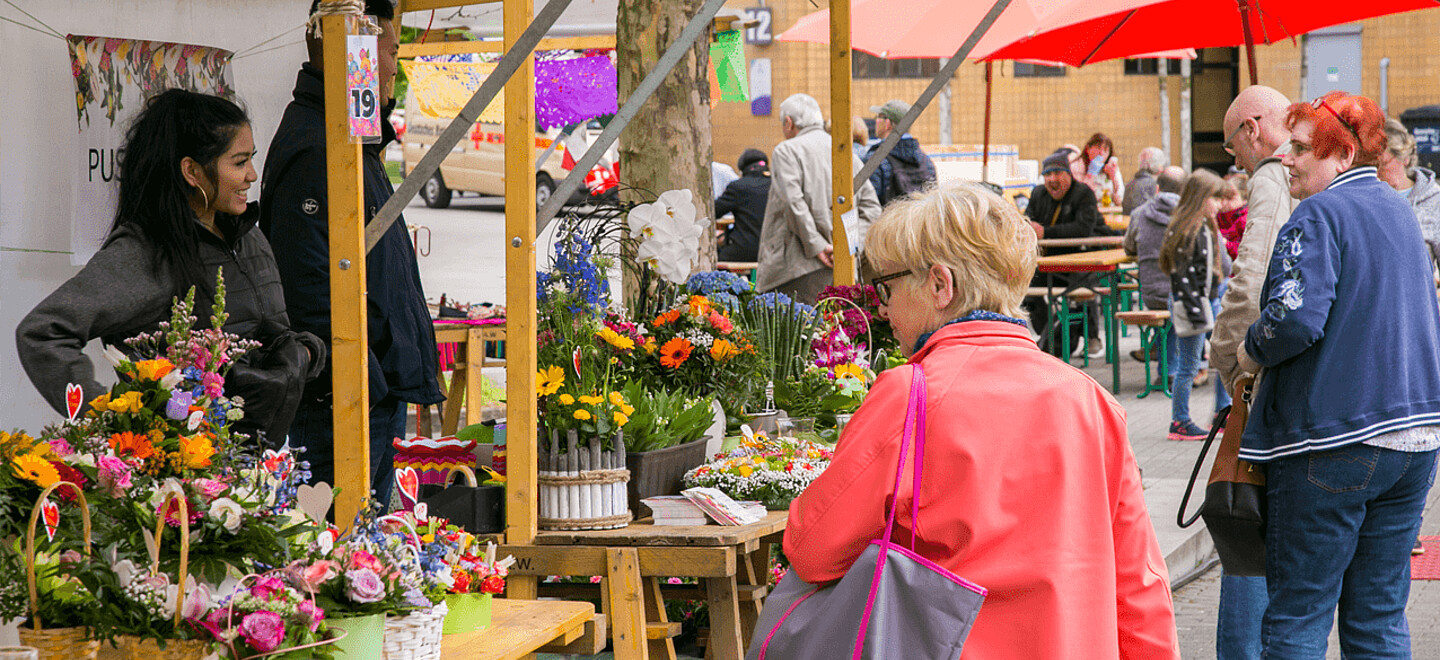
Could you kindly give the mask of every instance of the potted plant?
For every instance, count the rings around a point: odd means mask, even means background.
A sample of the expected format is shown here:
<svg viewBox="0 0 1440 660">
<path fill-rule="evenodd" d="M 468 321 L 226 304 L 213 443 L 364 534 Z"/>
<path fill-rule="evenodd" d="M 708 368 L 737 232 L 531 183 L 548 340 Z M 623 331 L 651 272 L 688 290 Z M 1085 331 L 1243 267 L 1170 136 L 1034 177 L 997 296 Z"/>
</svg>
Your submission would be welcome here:
<svg viewBox="0 0 1440 660">
<path fill-rule="evenodd" d="M 634 404 L 634 411 L 625 427 L 627 452 L 625 459 L 627 469 L 631 472 L 628 493 L 630 508 L 638 512 L 641 498 L 679 493 L 684 473 L 703 463 L 706 457 L 708 438 L 704 435 L 713 422 L 712 397 L 688 397 L 684 393 L 649 389 L 637 381 L 631 381 L 622 390 L 623 397 Z"/>
</svg>

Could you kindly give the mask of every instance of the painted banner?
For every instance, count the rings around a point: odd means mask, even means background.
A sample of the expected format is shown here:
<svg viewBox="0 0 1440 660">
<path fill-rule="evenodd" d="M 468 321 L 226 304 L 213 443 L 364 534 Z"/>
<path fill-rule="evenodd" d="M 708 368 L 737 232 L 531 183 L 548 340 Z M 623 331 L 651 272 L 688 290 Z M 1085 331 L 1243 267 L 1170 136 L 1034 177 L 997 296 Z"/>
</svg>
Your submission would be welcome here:
<svg viewBox="0 0 1440 660">
<path fill-rule="evenodd" d="M 114 220 L 117 193 L 116 162 L 130 124 L 149 97 L 174 87 L 235 98 L 229 63 L 233 54 L 227 50 L 197 45 L 106 37 L 71 35 L 67 39 L 74 83 L 79 139 L 75 156 L 76 176 L 72 192 L 71 264 L 82 265 L 99 249 Z"/>
</svg>

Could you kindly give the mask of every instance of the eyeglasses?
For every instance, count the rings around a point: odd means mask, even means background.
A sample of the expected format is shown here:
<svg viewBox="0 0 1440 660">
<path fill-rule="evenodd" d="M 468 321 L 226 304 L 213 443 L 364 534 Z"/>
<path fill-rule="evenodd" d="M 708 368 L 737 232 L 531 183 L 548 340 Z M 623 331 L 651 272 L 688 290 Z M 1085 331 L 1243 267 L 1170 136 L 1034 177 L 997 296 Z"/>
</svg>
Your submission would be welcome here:
<svg viewBox="0 0 1440 660">
<path fill-rule="evenodd" d="M 1355 128 L 1347 121 L 1335 110 L 1325 102 L 1324 97 L 1319 97 L 1312 101 L 1312 108 L 1317 110 L 1323 107 L 1331 113 L 1356 139 L 1358 146 L 1362 141 Z"/>
<path fill-rule="evenodd" d="M 911 270 L 908 269 L 903 271 L 885 275 L 872 279 L 871 283 L 875 289 L 880 304 L 888 306 L 891 293 L 889 281 L 913 274 Z"/>
<path fill-rule="evenodd" d="M 1258 128 L 1258 121 L 1263 116 L 1256 116 L 1243 119 L 1241 123 L 1226 139 L 1222 145 L 1223 149 L 1231 156 L 1235 156 L 1234 145 L 1234 140 L 1244 128 L 1248 125 L 1250 121 L 1255 121 Z"/>
</svg>

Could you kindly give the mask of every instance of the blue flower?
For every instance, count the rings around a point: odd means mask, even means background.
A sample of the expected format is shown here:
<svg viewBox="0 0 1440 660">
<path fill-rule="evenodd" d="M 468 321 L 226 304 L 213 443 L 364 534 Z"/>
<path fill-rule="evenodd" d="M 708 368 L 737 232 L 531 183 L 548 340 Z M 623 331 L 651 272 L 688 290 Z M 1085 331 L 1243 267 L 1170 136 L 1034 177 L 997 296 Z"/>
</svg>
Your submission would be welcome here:
<svg viewBox="0 0 1440 660">
<path fill-rule="evenodd" d="M 723 292 L 737 296 L 751 291 L 749 281 L 727 271 L 706 271 L 693 274 L 686 282 L 686 289 L 689 293 L 710 296 Z"/>
<path fill-rule="evenodd" d="M 808 318 L 814 315 L 815 309 L 809 305 L 795 301 L 787 295 L 779 292 L 769 292 L 758 296 L 749 303 L 748 308 L 752 310 L 762 308 L 772 311 L 788 309 L 793 309 L 797 315 Z"/>
</svg>

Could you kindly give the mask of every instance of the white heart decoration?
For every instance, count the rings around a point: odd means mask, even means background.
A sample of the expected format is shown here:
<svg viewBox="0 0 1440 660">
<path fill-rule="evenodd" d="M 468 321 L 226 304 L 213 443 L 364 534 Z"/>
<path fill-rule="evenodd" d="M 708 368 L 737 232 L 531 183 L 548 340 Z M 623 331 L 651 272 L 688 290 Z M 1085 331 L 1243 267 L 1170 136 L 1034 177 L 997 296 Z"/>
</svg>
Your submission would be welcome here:
<svg viewBox="0 0 1440 660">
<path fill-rule="evenodd" d="M 315 522 L 323 523 L 333 503 L 334 495 L 332 487 L 323 481 L 313 486 L 306 484 L 297 487 L 297 502 L 300 510 Z"/>
</svg>

